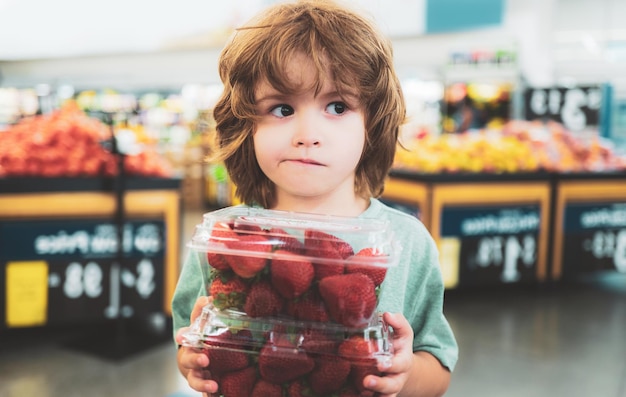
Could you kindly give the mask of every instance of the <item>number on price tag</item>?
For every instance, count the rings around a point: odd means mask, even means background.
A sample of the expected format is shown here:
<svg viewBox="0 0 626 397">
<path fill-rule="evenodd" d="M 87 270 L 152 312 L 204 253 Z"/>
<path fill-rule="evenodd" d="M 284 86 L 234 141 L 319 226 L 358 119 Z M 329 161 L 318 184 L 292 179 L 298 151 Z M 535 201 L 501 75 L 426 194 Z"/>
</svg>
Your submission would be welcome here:
<svg viewBox="0 0 626 397">
<path fill-rule="evenodd" d="M 580 131 L 591 126 L 597 126 L 599 122 L 599 115 L 602 102 L 602 89 L 598 86 L 565 88 L 561 87 L 545 88 L 534 88 L 530 89 L 525 92 L 525 118 L 528 120 L 543 119 L 547 118 L 555 121 L 563 123 L 566 128 L 572 131 Z"/>
</svg>

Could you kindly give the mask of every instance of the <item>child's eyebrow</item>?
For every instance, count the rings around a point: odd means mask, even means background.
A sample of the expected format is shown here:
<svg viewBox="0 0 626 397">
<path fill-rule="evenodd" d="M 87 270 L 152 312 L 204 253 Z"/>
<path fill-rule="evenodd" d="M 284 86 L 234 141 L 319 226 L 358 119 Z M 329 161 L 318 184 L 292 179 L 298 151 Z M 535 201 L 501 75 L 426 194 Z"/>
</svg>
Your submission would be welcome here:
<svg viewBox="0 0 626 397">
<path fill-rule="evenodd" d="M 255 94 L 255 102 L 257 103 L 269 101 L 276 101 L 285 100 L 288 96 L 288 95 L 277 90 L 273 88 L 266 87 Z"/>
</svg>

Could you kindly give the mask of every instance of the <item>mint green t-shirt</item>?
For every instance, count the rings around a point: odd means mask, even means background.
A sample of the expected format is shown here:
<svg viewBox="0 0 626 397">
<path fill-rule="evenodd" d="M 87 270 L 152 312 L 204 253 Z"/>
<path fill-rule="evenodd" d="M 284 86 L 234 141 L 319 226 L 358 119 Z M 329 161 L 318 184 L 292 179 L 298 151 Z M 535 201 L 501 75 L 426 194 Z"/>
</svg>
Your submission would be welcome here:
<svg viewBox="0 0 626 397">
<path fill-rule="evenodd" d="M 402 249 L 398 264 L 389 269 L 381 288 L 377 310 L 404 314 L 414 330 L 413 351 L 428 351 L 452 372 L 458 358 L 458 347 L 452 330 L 443 313 L 444 286 L 438 261 L 439 257 L 436 244 L 424 226 L 417 218 L 392 208 L 375 199 L 371 199 L 370 207 L 358 217 L 380 219 L 389 221 Z M 174 335 L 178 329 L 189 325 L 191 311 L 197 298 L 206 294 L 200 264 L 195 255 L 188 255 L 181 272 L 172 302 L 172 310 Z"/>
</svg>

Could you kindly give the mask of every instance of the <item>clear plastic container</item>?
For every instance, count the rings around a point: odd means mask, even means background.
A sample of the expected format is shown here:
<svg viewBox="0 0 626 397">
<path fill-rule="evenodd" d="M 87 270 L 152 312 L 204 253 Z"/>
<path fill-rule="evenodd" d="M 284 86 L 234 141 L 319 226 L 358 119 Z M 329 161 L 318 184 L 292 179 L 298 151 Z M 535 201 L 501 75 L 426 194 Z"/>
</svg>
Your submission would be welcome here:
<svg viewBox="0 0 626 397">
<path fill-rule="evenodd" d="M 396 242 L 389 223 L 375 219 L 353 218 L 268 210 L 239 206 L 219 210 L 204 214 L 202 223 L 197 226 L 189 247 L 201 265 L 207 293 L 219 309 L 234 308 L 252 317 L 278 317 L 309 321 L 334 322 L 347 327 L 361 327 L 368 323 L 378 303 L 378 291 L 389 268 L 397 263 L 400 249 Z"/>
<path fill-rule="evenodd" d="M 369 374 L 383 375 L 377 369 L 378 364 L 390 360 L 393 353 L 391 328 L 384 323 L 380 314 L 376 313 L 367 326 L 357 329 L 343 327 L 337 324 L 254 318 L 230 309 L 220 310 L 208 304 L 183 337 L 183 345 L 204 350 L 208 356 L 210 363 L 208 368 L 211 378 L 217 381 L 220 388 L 217 396 L 234 397 L 281 395 L 328 396 L 334 395 L 359 396 L 372 395 L 363 386 L 363 378 Z"/>
</svg>

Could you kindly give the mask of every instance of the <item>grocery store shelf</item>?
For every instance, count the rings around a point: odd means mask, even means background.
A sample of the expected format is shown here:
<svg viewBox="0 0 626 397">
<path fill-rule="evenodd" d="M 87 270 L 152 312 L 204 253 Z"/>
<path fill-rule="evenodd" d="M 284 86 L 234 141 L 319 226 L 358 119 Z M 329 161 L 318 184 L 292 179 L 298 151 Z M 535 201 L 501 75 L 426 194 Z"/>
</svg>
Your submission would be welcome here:
<svg viewBox="0 0 626 397">
<path fill-rule="evenodd" d="M 8 178 L 0 178 L 0 195 L 5 194 L 45 192 L 65 192 L 88 191 L 114 191 L 116 182 L 115 178 L 107 177 L 72 177 L 58 178 L 36 177 L 12 177 Z M 137 177 L 127 176 L 124 180 L 125 189 L 132 190 L 175 189 L 180 188 L 181 179 L 173 178 L 161 178 Z"/>
</svg>

